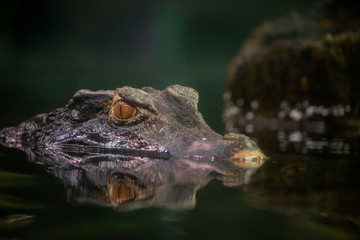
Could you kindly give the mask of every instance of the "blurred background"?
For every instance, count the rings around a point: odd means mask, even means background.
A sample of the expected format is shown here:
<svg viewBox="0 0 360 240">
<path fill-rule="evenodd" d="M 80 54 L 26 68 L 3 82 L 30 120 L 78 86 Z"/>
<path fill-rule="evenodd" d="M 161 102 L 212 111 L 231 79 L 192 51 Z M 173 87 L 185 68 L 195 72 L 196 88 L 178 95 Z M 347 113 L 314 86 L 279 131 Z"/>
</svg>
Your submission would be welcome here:
<svg viewBox="0 0 360 240">
<path fill-rule="evenodd" d="M 252 30 L 263 22 L 286 14 L 290 11 L 307 9 L 311 4 L 310 0 L 285 1 L 279 0 L 231 0 L 217 1 L 213 0 L 175 1 L 140 0 L 136 1 L 96 1 L 74 0 L 70 1 L 56 0 L 52 1 L 42 0 L 35 1 L 3 0 L 0 4 L 0 127 L 17 124 L 38 113 L 51 111 L 55 108 L 64 106 L 78 89 L 113 89 L 126 85 L 136 87 L 151 86 L 158 89 L 163 89 L 172 84 L 186 85 L 195 88 L 200 94 L 199 108 L 205 119 L 213 129 L 221 133 L 225 131 L 222 121 L 223 101 L 222 97 L 228 75 L 228 66 L 239 50 L 244 40 Z"/>
</svg>

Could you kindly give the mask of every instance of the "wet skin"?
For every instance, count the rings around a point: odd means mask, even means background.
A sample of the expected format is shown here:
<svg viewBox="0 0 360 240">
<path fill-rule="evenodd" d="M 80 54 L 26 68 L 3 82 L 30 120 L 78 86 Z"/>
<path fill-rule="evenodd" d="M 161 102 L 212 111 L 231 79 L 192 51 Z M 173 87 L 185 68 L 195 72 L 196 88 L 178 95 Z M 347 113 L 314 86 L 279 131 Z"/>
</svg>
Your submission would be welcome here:
<svg viewBox="0 0 360 240">
<path fill-rule="evenodd" d="M 161 91 L 148 87 L 140 89 L 125 86 L 114 91 L 97 91 L 81 90 L 77 92 L 65 107 L 57 109 L 47 114 L 40 114 L 22 123 L 16 127 L 3 128 L 0 132 L 1 145 L 23 149 L 28 149 L 40 155 L 47 151 L 59 151 L 63 152 L 103 154 L 105 153 L 152 157 L 157 158 L 167 158 L 171 156 L 182 157 L 186 156 L 208 158 L 225 158 L 234 160 L 239 166 L 255 164 L 265 157 L 256 144 L 249 137 L 239 134 L 229 134 L 222 136 L 211 129 L 206 123 L 197 108 L 198 94 L 194 89 L 177 85 L 173 85 Z"/>
</svg>

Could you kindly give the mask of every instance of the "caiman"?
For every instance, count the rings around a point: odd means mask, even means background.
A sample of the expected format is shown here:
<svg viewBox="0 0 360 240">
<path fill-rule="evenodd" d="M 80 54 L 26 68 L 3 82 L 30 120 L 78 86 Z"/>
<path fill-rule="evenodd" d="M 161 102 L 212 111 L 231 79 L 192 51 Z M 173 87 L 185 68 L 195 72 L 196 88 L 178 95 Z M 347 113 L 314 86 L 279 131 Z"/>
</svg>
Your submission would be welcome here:
<svg viewBox="0 0 360 240">
<path fill-rule="evenodd" d="M 177 85 L 173 85 L 161 91 L 148 87 L 141 89 L 126 87 L 119 88 L 114 91 L 97 91 L 81 90 L 77 92 L 64 108 L 57 109 L 47 114 L 40 114 L 22 123 L 18 126 L 5 128 L 0 131 L 0 142 L 3 146 L 22 150 L 26 152 L 30 161 L 44 165 L 47 171 L 58 177 L 67 189 L 68 199 L 103 204 L 110 204 L 118 208 L 132 209 L 151 205 L 175 208 L 194 207 L 196 190 L 204 186 L 212 179 L 220 179 L 226 186 L 242 185 L 248 183 L 251 175 L 264 163 L 264 155 L 255 142 L 245 135 L 231 133 L 223 136 L 213 131 L 206 123 L 197 108 L 198 94 L 194 89 Z"/>
<path fill-rule="evenodd" d="M 197 91 L 191 88 L 178 85 L 173 85 L 162 91 L 156 90 L 150 87 L 139 89 L 126 86 L 112 91 L 99 91 L 81 90 L 77 92 L 64 108 L 59 108 L 47 114 L 40 114 L 22 123 L 18 126 L 5 128 L 0 131 L 0 142 L 7 147 L 12 147 L 24 150 L 29 148 L 36 154 L 43 155 L 44 152 L 52 152 L 57 151 L 62 152 L 104 154 L 108 153 L 169 159 L 170 155 L 180 157 L 223 158 L 232 159 L 240 165 L 245 164 L 251 164 L 262 159 L 264 155 L 253 140 L 244 135 L 231 133 L 223 136 L 215 132 L 207 125 L 197 107 L 199 97 Z M 70 160 L 76 162 L 79 158 L 71 158 Z"/>
</svg>

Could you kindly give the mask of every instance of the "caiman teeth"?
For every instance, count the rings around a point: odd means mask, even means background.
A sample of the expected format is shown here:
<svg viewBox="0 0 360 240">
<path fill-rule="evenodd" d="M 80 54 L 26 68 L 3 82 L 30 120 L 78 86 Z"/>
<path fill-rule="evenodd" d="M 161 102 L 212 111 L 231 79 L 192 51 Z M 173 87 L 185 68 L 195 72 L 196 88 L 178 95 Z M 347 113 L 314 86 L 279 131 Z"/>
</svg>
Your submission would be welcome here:
<svg viewBox="0 0 360 240">
<path fill-rule="evenodd" d="M 84 154 L 91 155 L 102 154 L 123 155 L 130 156 L 134 156 L 154 158 L 168 159 L 170 157 L 170 153 L 166 148 L 162 147 L 158 149 L 146 149 L 120 148 L 110 147 L 92 143 L 87 141 L 83 141 L 79 142 L 75 141 L 68 141 L 66 142 L 50 144 L 46 144 L 46 148 L 49 150 L 64 152 L 70 154 L 77 154 L 75 155 Z"/>
</svg>

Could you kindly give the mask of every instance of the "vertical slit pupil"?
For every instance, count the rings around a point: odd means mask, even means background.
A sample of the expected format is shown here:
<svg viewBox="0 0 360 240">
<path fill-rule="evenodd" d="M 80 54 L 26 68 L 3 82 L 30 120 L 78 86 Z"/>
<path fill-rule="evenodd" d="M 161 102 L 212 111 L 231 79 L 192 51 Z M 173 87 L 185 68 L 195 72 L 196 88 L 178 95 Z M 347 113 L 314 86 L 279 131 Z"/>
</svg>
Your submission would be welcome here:
<svg viewBox="0 0 360 240">
<path fill-rule="evenodd" d="M 138 111 L 136 108 L 125 102 L 121 100 L 120 100 L 116 102 L 114 106 L 114 113 L 117 118 L 122 119 L 127 119 L 136 116 L 136 115 Z"/>
</svg>

